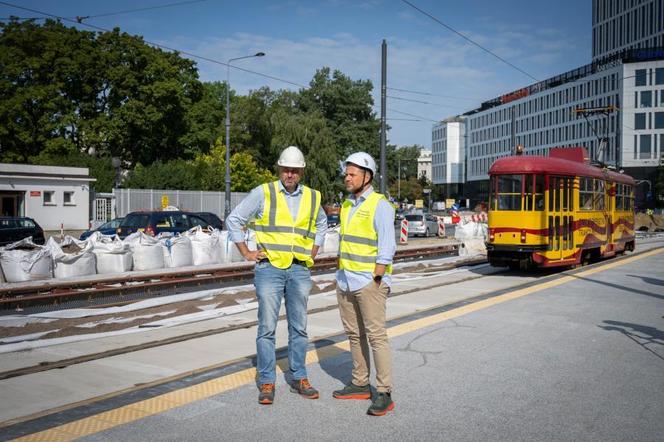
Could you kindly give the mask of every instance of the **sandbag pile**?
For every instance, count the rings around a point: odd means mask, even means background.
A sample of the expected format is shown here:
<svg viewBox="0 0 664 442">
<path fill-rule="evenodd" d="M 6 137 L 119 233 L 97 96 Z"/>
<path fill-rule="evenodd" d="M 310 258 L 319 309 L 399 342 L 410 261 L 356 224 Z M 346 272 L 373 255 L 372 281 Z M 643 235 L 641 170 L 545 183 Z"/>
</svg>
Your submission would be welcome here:
<svg viewBox="0 0 664 442">
<path fill-rule="evenodd" d="M 228 231 L 221 232 L 215 229 L 211 231 L 203 230 L 199 225 L 185 232 L 183 236 L 187 237 L 191 242 L 193 265 L 202 265 L 217 264 L 227 262 L 226 257 L 227 257 L 225 243 L 225 238 L 222 238 L 222 234 L 227 235 Z"/>
<path fill-rule="evenodd" d="M 193 256 L 192 243 L 189 237 L 177 234 L 176 236 L 159 234 L 158 238 L 162 245 L 164 261 L 164 266 L 167 268 L 171 268 L 189 266 L 193 265 L 194 261 Z"/>
<path fill-rule="evenodd" d="M 70 277 L 91 275 L 96 273 L 96 263 L 95 256 L 92 251 L 93 245 L 90 241 L 80 241 L 70 236 L 66 236 L 60 244 L 56 242 L 54 238 L 50 237 L 46 244 L 46 248 L 50 250 L 53 261 L 53 271 L 55 278 L 66 278 Z"/>
<path fill-rule="evenodd" d="M 127 236 L 124 241 L 131 249 L 133 256 L 133 269 L 138 271 L 160 269 L 164 267 L 164 256 L 161 243 L 158 239 L 139 231 Z"/>
<path fill-rule="evenodd" d="M 462 224 L 457 224 L 455 231 L 455 239 L 456 239 L 464 244 L 459 250 L 459 256 L 466 256 L 486 253 L 486 242 L 488 231 L 487 224 L 480 222 L 471 222 L 473 221 Z"/>
<path fill-rule="evenodd" d="M 0 251 L 0 265 L 6 281 L 9 282 L 21 282 L 48 279 L 52 277 L 52 258 L 50 249 L 46 247 L 34 244 L 31 237 L 29 237 L 6 246 Z"/>
<path fill-rule="evenodd" d="M 96 272 L 99 274 L 108 274 L 126 272 L 132 270 L 133 264 L 133 258 L 131 250 L 128 244 L 124 242 L 116 235 L 104 235 L 99 232 L 95 232 L 87 239 L 93 246 L 92 250 L 96 258 Z"/>
</svg>

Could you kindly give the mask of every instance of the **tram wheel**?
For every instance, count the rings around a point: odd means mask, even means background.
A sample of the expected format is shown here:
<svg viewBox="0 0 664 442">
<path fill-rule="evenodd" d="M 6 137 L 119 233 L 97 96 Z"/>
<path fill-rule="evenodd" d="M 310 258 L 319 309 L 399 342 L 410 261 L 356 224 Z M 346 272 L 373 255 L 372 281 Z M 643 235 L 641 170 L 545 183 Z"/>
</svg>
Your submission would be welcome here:
<svg viewBox="0 0 664 442">
<path fill-rule="evenodd" d="M 508 268 L 511 270 L 516 271 L 520 270 L 520 261 L 510 261 L 508 264 Z"/>
</svg>

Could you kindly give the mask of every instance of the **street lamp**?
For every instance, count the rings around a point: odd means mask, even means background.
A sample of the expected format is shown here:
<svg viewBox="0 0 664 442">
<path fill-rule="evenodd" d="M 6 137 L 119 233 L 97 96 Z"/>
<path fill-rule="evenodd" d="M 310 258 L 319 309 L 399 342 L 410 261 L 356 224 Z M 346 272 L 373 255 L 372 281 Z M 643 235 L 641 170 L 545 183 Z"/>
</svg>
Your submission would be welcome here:
<svg viewBox="0 0 664 442">
<path fill-rule="evenodd" d="M 226 98 L 226 118 L 225 122 L 226 136 L 226 155 L 225 178 L 225 202 L 224 221 L 226 221 L 230 213 L 231 199 L 231 186 L 230 163 L 230 69 L 232 61 L 256 57 L 261 57 L 266 54 L 263 52 L 258 52 L 257 54 L 228 59 L 227 63 Z"/>
</svg>

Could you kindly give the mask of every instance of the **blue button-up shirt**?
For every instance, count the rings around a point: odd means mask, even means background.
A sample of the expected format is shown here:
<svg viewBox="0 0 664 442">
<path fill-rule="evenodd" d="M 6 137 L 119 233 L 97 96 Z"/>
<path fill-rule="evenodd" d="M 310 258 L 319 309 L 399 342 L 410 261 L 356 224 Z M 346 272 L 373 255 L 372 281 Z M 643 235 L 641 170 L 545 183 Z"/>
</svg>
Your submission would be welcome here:
<svg viewBox="0 0 664 442">
<path fill-rule="evenodd" d="M 394 221 L 395 217 L 395 211 L 392 205 L 388 201 L 381 199 L 377 206 L 373 224 L 378 236 L 378 247 L 376 263 L 388 265 L 392 264 L 396 248 Z M 371 282 L 373 282 L 373 272 L 358 272 L 339 269 L 336 274 L 337 283 L 339 288 L 344 291 L 356 291 L 361 289 Z M 350 223 L 353 216 L 359 206 L 366 200 L 367 196 L 373 192 L 373 187 L 370 186 L 359 198 L 355 198 L 355 195 L 350 195 L 348 199 L 353 205 L 350 211 L 348 219 Z M 391 285 L 391 275 L 385 274 L 382 279 L 388 286 Z"/>
<path fill-rule="evenodd" d="M 236 243 L 245 241 L 243 229 L 251 220 L 261 218 L 263 214 L 265 196 L 262 185 L 253 188 L 250 193 L 229 215 L 226 224 L 229 234 L 230 240 Z M 303 187 L 299 184 L 292 193 L 288 192 L 280 180 L 278 183 L 278 191 L 284 194 L 291 216 L 295 221 L 299 209 L 299 205 L 303 194 Z M 316 221 L 316 231 L 314 244 L 322 247 L 327 229 L 327 218 L 321 206 Z"/>
</svg>

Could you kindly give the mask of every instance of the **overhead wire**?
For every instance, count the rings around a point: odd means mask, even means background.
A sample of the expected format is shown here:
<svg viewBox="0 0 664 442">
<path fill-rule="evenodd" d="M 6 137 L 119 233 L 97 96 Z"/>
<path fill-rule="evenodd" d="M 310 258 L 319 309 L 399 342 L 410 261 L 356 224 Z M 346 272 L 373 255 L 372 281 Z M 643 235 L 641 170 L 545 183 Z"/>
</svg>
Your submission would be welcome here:
<svg viewBox="0 0 664 442">
<path fill-rule="evenodd" d="M 393 112 L 404 115 L 430 122 L 438 123 L 438 121 L 437 120 L 433 120 L 428 118 L 413 114 L 397 110 L 396 110 L 392 108 L 388 109 L 389 112 Z"/>
<path fill-rule="evenodd" d="M 118 11 L 92 15 L 84 16 L 77 16 L 76 18 L 86 19 L 90 18 L 94 18 L 105 17 L 143 11 L 153 10 L 196 3 L 205 2 L 209 0 L 185 0 L 187 1 L 174 2 L 166 4 L 158 5 L 147 7 L 132 9 Z"/>
<path fill-rule="evenodd" d="M 152 46 L 186 55 L 198 59 L 217 64 L 241 71 L 288 84 L 307 89 L 309 87 L 289 80 L 288 80 L 248 69 L 236 66 L 217 60 L 195 54 L 190 52 L 177 49 L 161 44 L 152 42 L 147 40 L 142 40 L 146 43 Z M 33 9 L 13 4 L 8 2 L 0 1 L 0 5 L 3 5 L 39 14 L 56 19 L 69 22 L 105 32 L 112 32 L 105 28 L 80 21 Z"/>
<path fill-rule="evenodd" d="M 459 97 L 451 96 L 447 95 L 437 94 L 426 92 L 416 91 L 405 89 L 391 87 L 387 87 L 388 90 L 392 90 L 402 92 L 422 95 L 438 97 L 445 98 L 462 100 L 471 101 L 476 101 L 480 100 L 479 98 Z"/>
<path fill-rule="evenodd" d="M 490 50 L 443 22 L 431 14 L 423 10 L 407 0 L 401 0 L 402 2 L 421 13 L 462 38 L 479 48 L 498 59 L 504 63 L 525 75 L 531 78 L 536 81 L 540 81 L 537 78 Z"/>
</svg>

